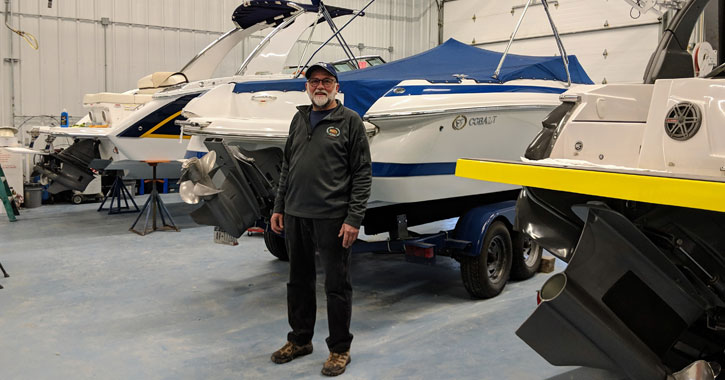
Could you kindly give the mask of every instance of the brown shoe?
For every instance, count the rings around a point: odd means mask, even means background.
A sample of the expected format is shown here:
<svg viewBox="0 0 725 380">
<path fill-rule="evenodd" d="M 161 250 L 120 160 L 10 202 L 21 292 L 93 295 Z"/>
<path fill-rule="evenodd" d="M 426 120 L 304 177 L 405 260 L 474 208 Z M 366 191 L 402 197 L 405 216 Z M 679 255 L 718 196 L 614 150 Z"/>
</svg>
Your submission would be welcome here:
<svg viewBox="0 0 725 380">
<path fill-rule="evenodd" d="M 330 354 L 327 360 L 324 364 L 321 373 L 327 376 L 337 376 L 345 372 L 346 366 L 350 363 L 351 359 L 349 350 L 348 352 L 342 353 L 330 353 Z"/>
<path fill-rule="evenodd" d="M 271 355 L 271 359 L 274 363 L 281 364 L 289 362 L 298 357 L 310 354 L 313 352 L 313 347 L 311 342 L 304 345 L 300 346 L 288 341 L 283 347 L 276 351 Z"/>
</svg>

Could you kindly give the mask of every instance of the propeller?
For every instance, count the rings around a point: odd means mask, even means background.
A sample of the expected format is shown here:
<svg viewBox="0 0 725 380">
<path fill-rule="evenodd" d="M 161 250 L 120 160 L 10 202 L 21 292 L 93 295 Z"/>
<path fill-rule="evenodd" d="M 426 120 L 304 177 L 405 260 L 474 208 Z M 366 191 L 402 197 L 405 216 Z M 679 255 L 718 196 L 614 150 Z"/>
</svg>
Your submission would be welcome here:
<svg viewBox="0 0 725 380">
<path fill-rule="evenodd" d="M 201 159 L 194 157 L 186 161 L 182 166 L 182 173 L 179 182 L 180 184 L 179 193 L 183 201 L 188 204 L 195 204 L 199 203 L 200 199 L 206 199 L 222 192 L 222 190 L 216 188 L 213 183 L 212 179 L 217 156 L 215 151 L 210 151 Z"/>
<path fill-rule="evenodd" d="M 179 193 L 183 201 L 188 204 L 197 204 L 199 201 L 199 197 L 194 194 L 194 184 L 190 179 L 180 183 Z"/>
<path fill-rule="evenodd" d="M 216 152 L 214 151 L 210 151 L 210 152 L 202 157 L 201 162 L 202 167 L 205 173 L 210 173 L 214 166 L 216 162 Z"/>
<path fill-rule="evenodd" d="M 205 185 L 200 183 L 196 183 L 198 184 L 195 184 L 193 190 L 195 195 L 199 197 L 206 197 L 210 196 L 215 195 L 222 192 L 222 190 L 216 189 Z"/>
</svg>

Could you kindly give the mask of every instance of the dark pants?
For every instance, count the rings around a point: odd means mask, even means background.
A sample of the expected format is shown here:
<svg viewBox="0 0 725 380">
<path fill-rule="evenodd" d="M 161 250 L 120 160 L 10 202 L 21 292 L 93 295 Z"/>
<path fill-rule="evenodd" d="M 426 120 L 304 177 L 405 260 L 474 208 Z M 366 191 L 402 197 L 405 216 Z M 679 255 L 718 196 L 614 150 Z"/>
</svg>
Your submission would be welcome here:
<svg viewBox="0 0 725 380">
<path fill-rule="evenodd" d="M 292 330 L 288 335 L 288 341 L 298 345 L 308 344 L 313 337 L 316 313 L 316 282 L 315 251 L 319 252 L 320 261 L 325 273 L 325 290 L 327 301 L 329 336 L 326 340 L 330 352 L 341 353 L 349 351 L 353 335 L 349 332 L 350 327 L 352 303 L 352 289 L 349 271 L 351 250 L 342 247 L 342 238 L 338 237 L 344 218 L 324 219 L 299 218 L 285 213 L 284 222 L 287 250 L 289 257 L 290 277 L 287 286 L 288 318 Z"/>
</svg>

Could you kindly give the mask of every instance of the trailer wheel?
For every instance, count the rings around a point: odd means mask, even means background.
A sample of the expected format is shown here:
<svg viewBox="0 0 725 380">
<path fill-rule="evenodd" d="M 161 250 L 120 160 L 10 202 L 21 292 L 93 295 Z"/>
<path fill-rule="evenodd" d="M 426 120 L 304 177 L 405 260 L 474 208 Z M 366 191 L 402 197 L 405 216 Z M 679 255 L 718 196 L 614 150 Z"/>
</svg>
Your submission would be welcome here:
<svg viewBox="0 0 725 380">
<path fill-rule="evenodd" d="M 513 246 L 512 267 L 510 275 L 511 279 L 518 280 L 523 280 L 533 277 L 538 270 L 540 266 L 543 252 L 543 248 L 526 234 L 520 232 L 515 234 L 513 241 Z"/>
<path fill-rule="evenodd" d="M 264 231 L 264 238 L 265 244 L 270 253 L 282 261 L 289 261 L 288 253 L 287 252 L 284 238 L 280 236 L 275 233 L 267 226 Z"/>
<path fill-rule="evenodd" d="M 74 194 L 71 199 L 72 203 L 76 205 L 78 205 L 82 203 L 83 201 L 83 196 L 79 194 Z"/>
<path fill-rule="evenodd" d="M 499 294 L 507 282 L 511 270 L 512 256 L 512 244 L 509 230 L 503 222 L 495 221 L 489 227 L 482 243 L 480 255 L 475 257 L 467 256 L 461 258 L 461 272 L 464 285 L 469 294 L 475 298 L 490 298 Z"/>
</svg>

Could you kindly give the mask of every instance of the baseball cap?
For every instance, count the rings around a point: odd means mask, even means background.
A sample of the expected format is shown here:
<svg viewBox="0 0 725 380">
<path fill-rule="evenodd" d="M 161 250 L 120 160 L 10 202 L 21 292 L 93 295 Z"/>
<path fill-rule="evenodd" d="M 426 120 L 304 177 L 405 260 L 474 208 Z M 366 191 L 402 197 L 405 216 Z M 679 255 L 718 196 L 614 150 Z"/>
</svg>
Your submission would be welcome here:
<svg viewBox="0 0 725 380">
<path fill-rule="evenodd" d="M 322 69 L 326 71 L 336 79 L 334 80 L 338 80 L 338 78 L 336 70 L 333 65 L 323 62 L 318 62 L 309 67 L 306 72 L 305 76 L 308 80 L 312 72 L 316 69 Z"/>
</svg>

